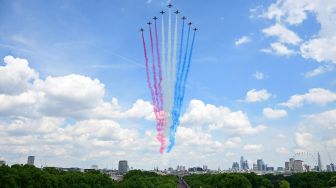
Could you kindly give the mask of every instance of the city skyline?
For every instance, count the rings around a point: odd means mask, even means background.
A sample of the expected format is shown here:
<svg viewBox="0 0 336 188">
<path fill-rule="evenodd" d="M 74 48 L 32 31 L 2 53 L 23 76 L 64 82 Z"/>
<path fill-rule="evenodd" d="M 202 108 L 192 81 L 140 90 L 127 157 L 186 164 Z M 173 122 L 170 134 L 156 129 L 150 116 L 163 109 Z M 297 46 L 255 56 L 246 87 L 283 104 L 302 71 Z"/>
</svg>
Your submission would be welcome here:
<svg viewBox="0 0 336 188">
<path fill-rule="evenodd" d="M 336 2 L 331 0 L 310 2 L 305 0 L 268 0 L 262 3 L 256 0 L 248 1 L 241 0 L 234 3 L 215 0 L 208 4 L 198 0 L 191 2 L 186 0 L 172 1 L 174 11 L 178 8 L 181 16 L 187 15 L 198 28 L 190 75 L 188 79 L 185 101 L 182 108 L 181 123 L 177 130 L 175 148 L 168 154 L 160 154 L 150 96 L 146 85 L 144 60 L 139 29 L 161 10 L 167 10 L 167 0 L 159 0 L 70 1 L 61 0 L 47 3 L 40 0 L 28 1 L 2 0 L 0 10 L 0 137 L 0 160 L 4 160 L 7 164 L 26 163 L 27 156 L 35 156 L 36 167 L 42 165 L 76 167 L 88 167 L 94 164 L 100 167 L 118 166 L 118 160 L 127 160 L 133 167 L 150 170 L 155 166 L 162 168 L 175 167 L 179 165 L 190 166 L 207 165 L 208 169 L 229 168 L 243 156 L 250 168 L 259 158 L 274 167 L 285 166 L 284 162 L 299 152 L 307 152 L 316 156 L 319 151 L 324 169 L 331 161 L 336 161 L 336 79 L 335 75 L 336 47 Z"/>
</svg>

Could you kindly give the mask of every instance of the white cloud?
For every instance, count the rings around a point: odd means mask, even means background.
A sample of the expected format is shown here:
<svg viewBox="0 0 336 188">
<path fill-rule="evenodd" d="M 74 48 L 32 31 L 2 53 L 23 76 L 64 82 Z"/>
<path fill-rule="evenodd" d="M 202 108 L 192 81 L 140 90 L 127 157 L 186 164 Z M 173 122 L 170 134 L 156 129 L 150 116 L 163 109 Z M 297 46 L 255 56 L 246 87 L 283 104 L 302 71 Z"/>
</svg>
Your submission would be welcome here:
<svg viewBox="0 0 336 188">
<path fill-rule="evenodd" d="M 327 64 L 328 65 L 324 65 L 320 66 L 317 68 L 311 71 L 305 73 L 304 75 L 306 78 L 310 78 L 323 74 L 327 72 L 333 71 L 334 70 L 334 66 Z"/>
<path fill-rule="evenodd" d="M 289 153 L 288 149 L 284 147 L 278 147 L 278 149 L 277 147 L 275 151 L 280 154 L 288 155 Z"/>
<path fill-rule="evenodd" d="M 0 94 L 18 94 L 22 92 L 27 91 L 31 86 L 33 81 L 38 78 L 38 74 L 32 69 L 28 66 L 28 64 L 27 60 L 18 58 L 15 58 L 11 56 L 6 56 L 4 59 L 5 66 L 0 66 Z"/>
<path fill-rule="evenodd" d="M 287 136 L 283 134 L 282 135 L 281 133 L 277 135 L 277 137 L 282 139 L 287 138 Z"/>
<path fill-rule="evenodd" d="M 287 111 L 282 109 L 276 109 L 268 108 L 264 108 L 263 110 L 263 114 L 266 118 L 273 119 L 281 118 L 287 116 Z"/>
<path fill-rule="evenodd" d="M 227 140 L 224 144 L 225 147 L 228 148 L 233 148 L 238 147 L 241 143 L 241 138 L 239 137 L 234 137 L 227 139 Z"/>
<path fill-rule="evenodd" d="M 304 133 L 297 132 L 295 135 L 295 140 L 297 145 L 301 148 L 303 148 L 312 147 L 314 142 L 313 141 L 313 135 L 311 133 L 303 132 Z"/>
<path fill-rule="evenodd" d="M 336 93 L 334 93 L 331 91 L 321 88 L 312 88 L 314 89 L 310 89 L 308 93 L 300 95 L 295 95 L 291 96 L 289 100 L 287 102 L 281 103 L 280 104 L 280 105 L 285 106 L 292 108 L 299 107 L 303 105 L 305 103 L 323 105 L 327 105 L 325 104 L 330 103 L 336 101 Z"/>
<path fill-rule="evenodd" d="M 281 56 L 290 56 L 295 54 L 295 51 L 294 51 L 290 49 L 288 49 L 288 47 L 281 43 L 277 42 L 273 43 L 271 43 L 271 48 L 261 49 L 261 52 L 267 53 L 271 53 Z"/>
<path fill-rule="evenodd" d="M 250 37 L 246 36 L 242 36 L 242 37 L 235 41 L 235 45 L 238 46 L 251 42 L 251 41 Z"/>
<path fill-rule="evenodd" d="M 245 152 L 256 153 L 260 152 L 264 149 L 263 148 L 262 144 L 246 144 L 245 146 L 244 144 L 243 150 L 247 151 Z"/>
<path fill-rule="evenodd" d="M 265 77 L 264 73 L 257 71 L 252 75 L 256 80 L 263 80 Z"/>
<path fill-rule="evenodd" d="M 336 1 L 330 0 L 317 0 L 313 1 L 307 0 L 278 0 L 269 6 L 267 10 L 263 13 L 262 17 L 272 20 L 275 19 L 275 25 L 270 27 L 265 34 L 281 35 L 285 37 L 279 37 L 279 42 L 288 42 L 292 44 L 297 45 L 301 44 L 300 48 L 301 56 L 304 58 L 308 58 L 313 59 L 319 62 L 336 62 L 336 47 L 335 49 L 336 37 L 335 23 L 336 21 Z M 275 32 L 280 30 L 280 28 L 271 30 L 269 29 L 275 26 L 283 26 L 287 25 L 292 26 L 299 26 L 305 20 L 308 18 L 308 14 L 315 16 L 317 21 L 320 26 L 319 32 L 314 34 L 309 37 L 311 38 L 299 44 L 299 37 L 295 37 L 292 33 L 285 36 L 286 29 L 279 33 Z"/>
<path fill-rule="evenodd" d="M 245 97 L 245 102 L 251 103 L 265 101 L 269 99 L 272 95 L 273 94 L 269 93 L 266 89 L 259 90 L 253 89 L 248 91 Z"/>
<path fill-rule="evenodd" d="M 323 127 L 329 130 L 336 130 L 336 109 L 332 110 L 331 110 L 316 114 L 310 115 L 305 116 L 306 120 L 311 124 L 314 124 L 320 127 Z"/>
<path fill-rule="evenodd" d="M 300 49 L 301 51 L 302 57 L 309 59 L 313 59 L 319 62 L 331 62 L 336 63 L 336 36 L 328 38 L 318 38 L 312 39 L 308 41 L 301 45 Z"/>
<path fill-rule="evenodd" d="M 267 36 L 274 36 L 278 38 L 278 39 L 281 43 L 292 44 L 297 44 L 302 41 L 301 40 L 299 36 L 295 33 L 292 31 L 288 29 L 284 26 L 279 24 L 276 24 L 268 28 L 263 29 L 262 32 Z"/>
<path fill-rule="evenodd" d="M 192 100 L 189 105 L 185 114 L 182 116 L 181 121 L 182 125 L 204 125 L 208 126 L 210 130 L 219 130 L 217 129 L 223 130 L 229 133 L 240 134 L 251 134 L 258 133 L 265 130 L 267 126 L 259 125 L 253 128 L 246 114 L 241 111 L 232 112 L 229 108 L 220 106 L 216 106 L 209 104 L 205 104 L 199 100 Z"/>
</svg>

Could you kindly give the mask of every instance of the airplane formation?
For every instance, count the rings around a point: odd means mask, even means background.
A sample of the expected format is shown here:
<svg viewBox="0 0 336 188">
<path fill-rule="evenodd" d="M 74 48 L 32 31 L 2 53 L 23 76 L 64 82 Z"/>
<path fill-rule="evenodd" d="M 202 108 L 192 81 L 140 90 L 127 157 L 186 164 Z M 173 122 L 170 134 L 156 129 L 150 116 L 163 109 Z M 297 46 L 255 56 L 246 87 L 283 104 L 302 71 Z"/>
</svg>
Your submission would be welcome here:
<svg viewBox="0 0 336 188">
<path fill-rule="evenodd" d="M 167 6 L 169 9 L 173 7 L 173 6 L 172 4 L 168 4 Z M 177 10 L 173 13 L 178 14 L 182 13 L 178 10 Z M 187 19 L 184 15 L 181 19 L 183 20 L 183 21 Z M 166 13 L 162 10 L 163 11 L 158 12 L 163 15 L 164 14 Z M 155 15 L 153 18 L 153 20 L 157 20 L 158 19 Z M 195 32 L 199 29 L 195 27 L 193 30 L 194 30 Z M 142 28 L 139 30 L 142 32 L 144 32 L 144 29 Z M 151 25 L 152 23 L 150 21 L 146 24 Z M 191 26 L 192 24 L 192 22 L 189 22 L 188 25 Z"/>
</svg>

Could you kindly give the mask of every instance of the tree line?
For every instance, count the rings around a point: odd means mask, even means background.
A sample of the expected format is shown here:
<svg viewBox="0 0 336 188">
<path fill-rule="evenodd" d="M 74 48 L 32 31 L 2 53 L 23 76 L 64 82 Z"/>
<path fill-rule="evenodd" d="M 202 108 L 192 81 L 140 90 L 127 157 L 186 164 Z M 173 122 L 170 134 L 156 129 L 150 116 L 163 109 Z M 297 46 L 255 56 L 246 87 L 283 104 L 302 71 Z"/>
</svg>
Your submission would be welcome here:
<svg viewBox="0 0 336 188">
<path fill-rule="evenodd" d="M 124 177 L 122 181 L 113 181 L 110 176 L 97 171 L 90 171 L 85 173 L 81 172 L 67 172 L 54 168 L 45 168 L 41 169 L 28 165 L 15 165 L 11 166 L 0 166 L 0 188 L 176 188 L 179 179 L 175 176 L 161 176 L 152 172 L 144 172 L 137 170 L 129 171 Z"/>
<path fill-rule="evenodd" d="M 290 176 L 278 175 L 271 175 L 271 174 L 259 176 L 254 173 L 233 173 L 211 174 L 196 174 L 184 177 L 185 181 L 188 183 L 191 188 L 325 188 L 336 187 L 336 173 L 318 172 L 308 172 L 306 173 L 296 173 Z"/>
</svg>

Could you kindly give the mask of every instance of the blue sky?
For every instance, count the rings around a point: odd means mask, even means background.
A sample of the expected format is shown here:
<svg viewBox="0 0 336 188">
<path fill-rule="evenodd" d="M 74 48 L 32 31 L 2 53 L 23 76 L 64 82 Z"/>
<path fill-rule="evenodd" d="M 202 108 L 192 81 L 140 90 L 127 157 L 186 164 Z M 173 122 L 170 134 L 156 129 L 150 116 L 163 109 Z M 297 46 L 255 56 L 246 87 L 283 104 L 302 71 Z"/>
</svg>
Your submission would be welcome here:
<svg viewBox="0 0 336 188">
<path fill-rule="evenodd" d="M 7 146 L 7 152 L 0 152 L 0 156 L 12 163 L 11 158 L 32 153 L 43 156 L 53 165 L 70 165 L 87 166 L 96 163 L 103 167 L 112 157 L 115 164 L 118 159 L 126 158 L 139 168 L 152 168 L 154 164 L 164 167 L 182 164 L 190 166 L 208 164 L 213 168 L 227 168 L 242 155 L 253 162 L 258 158 L 263 158 L 272 166 L 284 165 L 284 161 L 298 151 L 321 152 L 327 164 L 326 149 L 336 151 L 336 141 L 332 137 L 336 132 L 335 123 L 336 81 L 334 67 L 336 60 L 336 32 L 331 29 L 336 20 L 335 3 L 330 0 L 322 4 L 300 0 L 295 3 L 289 0 L 245 1 L 241 0 L 233 2 L 216 0 L 210 2 L 181 0 L 172 3 L 199 28 L 187 88 L 181 127 L 183 127 L 176 143 L 180 146 L 175 153 L 163 156 L 158 155 L 156 144 L 141 147 L 125 141 L 121 134 L 134 134 L 141 139 L 149 139 L 155 130 L 154 121 L 142 109 L 149 109 L 150 94 L 146 86 L 144 60 L 139 30 L 148 20 L 166 7 L 167 2 L 159 0 L 68 1 L 12 1 L 0 0 L 0 57 L 12 56 L 20 59 L 9 59 L 7 63 L 1 62 L 1 68 L 25 59 L 30 63 L 25 69 L 35 71 L 40 76 L 35 76 L 22 69 L 14 69 L 11 73 L 22 70 L 29 79 L 25 80 L 20 77 L 0 80 L 0 100 L 17 101 L 20 94 L 33 92 L 42 93 L 45 98 L 37 98 L 31 102 L 13 102 L 0 109 L 0 123 Z M 73 135 L 64 134 L 66 128 L 77 127 L 73 132 L 98 120 L 97 129 L 103 126 L 105 119 L 112 132 L 117 127 L 116 138 L 110 136 L 109 139 L 114 140 L 113 145 L 125 143 L 125 147 L 112 149 L 108 144 L 96 151 L 91 137 L 85 139 L 93 146 L 83 149 L 87 153 L 73 152 L 55 145 L 66 142 L 69 148 L 78 146 L 81 141 L 73 139 Z M 46 137 L 50 136 L 50 132 L 39 133 L 28 131 L 29 126 L 42 126 L 42 118 L 47 118 L 64 137 L 69 139 L 46 142 Z M 78 91 L 84 90 L 81 100 L 71 97 L 72 85 L 81 82 L 83 87 L 94 85 L 98 92 L 88 91 L 78 86 Z M 246 129 L 262 125 L 266 128 L 243 136 L 238 132 L 240 117 Z M 52 156 L 42 155 L 41 151 L 28 144 L 34 145 L 39 143 L 50 149 L 60 151 Z M 19 92 L 9 92 L 10 80 L 22 81 L 17 86 L 28 85 Z M 234 118 L 231 124 L 219 117 L 234 116 L 227 112 L 221 112 L 222 108 L 227 108 L 231 113 L 240 112 L 244 114 Z M 100 106 L 112 106 L 103 118 L 100 113 L 89 111 Z M 27 141 L 27 145 L 14 143 L 12 139 L 21 137 L 14 131 L 21 132 Z M 192 112 L 198 110 L 209 117 L 200 120 L 200 125 L 194 121 L 196 117 Z M 77 106 L 70 112 L 50 113 L 51 111 L 66 108 L 66 104 Z M 189 132 L 205 139 L 201 142 L 188 142 Z M 38 109 L 34 115 L 16 111 L 23 109 Z M 183 160 L 183 154 L 177 151 L 185 151 L 193 159 L 189 161 Z M 201 111 L 197 106 L 203 104 L 213 105 Z M 54 107 L 43 106 L 40 101 L 49 101 Z M 231 148 L 226 145 L 233 137 L 236 142 Z M 205 153 L 200 159 L 191 151 Z M 22 121 L 23 128 L 14 125 L 17 121 Z M 93 152 L 102 153 L 100 157 L 93 157 Z M 85 114 L 80 110 L 89 106 Z M 81 162 L 72 161 L 81 156 Z M 211 147 L 217 143 L 221 149 Z M 197 105 L 191 105 L 194 100 L 198 101 Z M 3 75 L 12 76 L 4 70 Z M 60 162 L 65 155 L 68 159 Z M 295 95 L 297 100 L 289 100 Z M 57 86 L 62 87 L 58 93 Z M 111 102 L 113 98 L 119 102 Z M 136 158 L 143 155 L 143 159 Z"/>
</svg>

